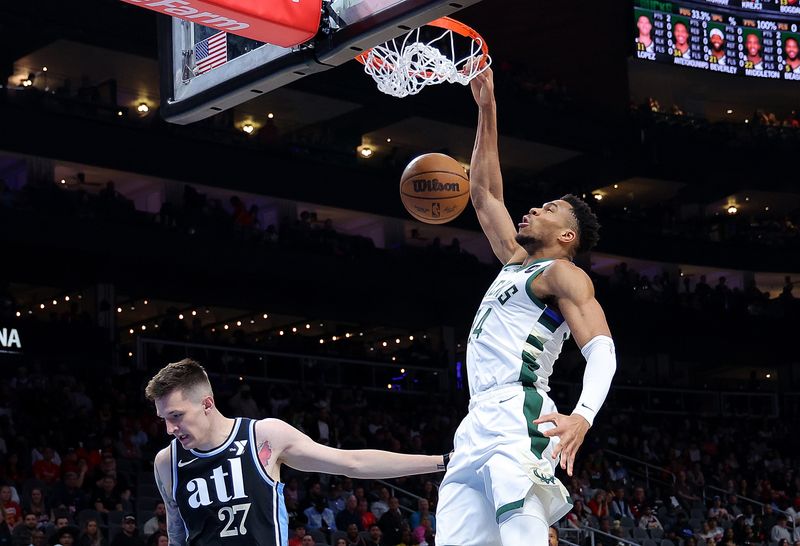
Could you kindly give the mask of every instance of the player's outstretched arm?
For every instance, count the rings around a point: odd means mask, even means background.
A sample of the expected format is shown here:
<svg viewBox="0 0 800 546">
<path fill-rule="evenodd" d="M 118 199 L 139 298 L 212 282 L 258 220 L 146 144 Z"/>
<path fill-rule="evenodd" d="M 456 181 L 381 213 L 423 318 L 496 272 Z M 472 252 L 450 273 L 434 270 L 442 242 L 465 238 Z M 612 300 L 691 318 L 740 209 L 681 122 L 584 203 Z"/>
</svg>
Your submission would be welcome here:
<svg viewBox="0 0 800 546">
<path fill-rule="evenodd" d="M 470 187 L 471 199 L 482 228 L 487 237 L 496 256 L 504 264 L 511 261 L 524 259 L 524 250 L 515 242 L 516 230 L 503 201 L 502 177 L 499 160 L 497 120 L 493 84 L 493 77 L 491 69 L 487 69 L 472 80 L 471 85 L 473 96 L 479 108 L 478 127 L 470 167 Z"/>
<path fill-rule="evenodd" d="M 543 432 L 546 437 L 559 436 L 561 441 L 554 450 L 553 457 L 561 456 L 561 466 L 571 477 L 575 457 L 593 420 L 606 398 L 616 369 L 616 358 L 614 345 L 603 310 L 595 298 L 593 283 L 586 273 L 570 262 L 558 259 L 541 276 L 537 288 L 544 294 L 554 297 L 560 310 L 587 362 L 583 380 L 583 389 L 579 401 L 571 415 L 555 413 L 544 415 L 533 422 L 537 424 L 552 422 L 556 428 Z"/>
<path fill-rule="evenodd" d="M 370 479 L 398 477 L 409 475 L 438 472 L 445 470 L 444 456 L 413 455 L 374 450 L 342 450 L 318 444 L 302 432 L 282 421 L 275 419 L 265 419 L 257 423 L 256 432 L 259 444 L 268 438 L 276 460 L 298 470 L 309 472 L 319 472 L 331 474 L 341 474 L 354 478 Z"/>
<path fill-rule="evenodd" d="M 172 493 L 172 478 L 170 454 L 171 446 L 161 450 L 156 456 L 154 464 L 154 475 L 156 484 L 164 502 L 166 511 L 167 527 L 167 531 L 169 542 L 169 546 L 186 546 L 186 528 L 184 522 L 181 517 L 177 504 Z"/>
</svg>

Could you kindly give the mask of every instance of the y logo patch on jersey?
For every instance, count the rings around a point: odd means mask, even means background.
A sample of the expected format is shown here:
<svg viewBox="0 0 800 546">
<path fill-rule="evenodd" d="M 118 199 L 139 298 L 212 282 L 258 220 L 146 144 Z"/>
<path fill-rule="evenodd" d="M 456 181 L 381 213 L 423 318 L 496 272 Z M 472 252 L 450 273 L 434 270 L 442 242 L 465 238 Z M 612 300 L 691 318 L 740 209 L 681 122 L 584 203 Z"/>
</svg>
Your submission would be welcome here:
<svg viewBox="0 0 800 546">
<path fill-rule="evenodd" d="M 238 440 L 234 442 L 235 446 L 230 448 L 229 451 L 233 452 L 235 451 L 236 452 L 236 456 L 241 456 L 244 451 L 246 447 L 248 440 Z"/>
</svg>

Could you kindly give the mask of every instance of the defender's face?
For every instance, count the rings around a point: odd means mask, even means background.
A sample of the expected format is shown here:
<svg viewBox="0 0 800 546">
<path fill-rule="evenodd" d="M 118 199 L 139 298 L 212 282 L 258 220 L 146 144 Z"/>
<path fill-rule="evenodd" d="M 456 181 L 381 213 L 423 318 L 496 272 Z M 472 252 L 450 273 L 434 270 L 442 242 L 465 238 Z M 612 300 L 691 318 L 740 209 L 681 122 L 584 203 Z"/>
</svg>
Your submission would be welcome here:
<svg viewBox="0 0 800 546">
<path fill-rule="evenodd" d="M 176 390 L 155 400 L 157 415 L 164 420 L 167 434 L 175 436 L 185 449 L 190 449 L 198 444 L 206 428 L 205 426 L 207 418 L 202 401 L 198 401 L 186 396 L 183 390 Z"/>
</svg>

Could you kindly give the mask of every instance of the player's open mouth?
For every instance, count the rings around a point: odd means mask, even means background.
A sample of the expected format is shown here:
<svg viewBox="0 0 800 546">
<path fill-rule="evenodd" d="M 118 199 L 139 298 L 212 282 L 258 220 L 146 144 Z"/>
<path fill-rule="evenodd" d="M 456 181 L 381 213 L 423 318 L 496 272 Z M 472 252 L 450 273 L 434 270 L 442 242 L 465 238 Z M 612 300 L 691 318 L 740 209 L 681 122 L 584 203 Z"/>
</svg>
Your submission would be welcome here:
<svg viewBox="0 0 800 546">
<path fill-rule="evenodd" d="M 178 436 L 179 441 L 184 442 L 188 439 L 189 435 L 185 434 Z"/>
<path fill-rule="evenodd" d="M 519 224 L 518 222 L 518 227 L 521 228 L 527 227 L 529 224 L 527 217 L 523 217 L 522 221 Z"/>
</svg>

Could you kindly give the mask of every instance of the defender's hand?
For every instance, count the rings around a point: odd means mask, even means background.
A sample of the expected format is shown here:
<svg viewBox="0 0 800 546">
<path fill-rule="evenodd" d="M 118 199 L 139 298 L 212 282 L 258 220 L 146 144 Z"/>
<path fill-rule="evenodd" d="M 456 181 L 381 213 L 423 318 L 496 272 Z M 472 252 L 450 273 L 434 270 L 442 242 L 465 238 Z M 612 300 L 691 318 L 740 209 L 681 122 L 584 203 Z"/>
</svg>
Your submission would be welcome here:
<svg viewBox="0 0 800 546">
<path fill-rule="evenodd" d="M 568 476 L 573 476 L 573 467 L 576 454 L 583 442 L 586 433 L 590 427 L 588 421 L 582 416 L 577 414 L 571 415 L 565 415 L 558 413 L 551 413 L 540 417 L 532 422 L 537 425 L 549 422 L 554 424 L 555 428 L 542 432 L 545 437 L 559 436 L 560 440 L 553 451 L 553 459 L 557 459 L 560 454 L 561 457 L 560 466 L 567 471 Z"/>
</svg>

